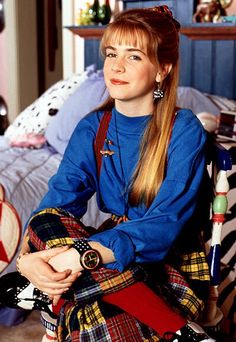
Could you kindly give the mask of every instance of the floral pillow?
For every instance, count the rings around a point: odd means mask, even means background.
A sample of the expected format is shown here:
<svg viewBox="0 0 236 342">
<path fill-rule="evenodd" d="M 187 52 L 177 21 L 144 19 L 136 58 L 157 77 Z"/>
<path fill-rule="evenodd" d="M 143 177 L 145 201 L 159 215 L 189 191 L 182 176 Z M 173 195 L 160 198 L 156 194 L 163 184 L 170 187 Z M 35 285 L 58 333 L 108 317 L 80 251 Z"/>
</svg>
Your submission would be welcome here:
<svg viewBox="0 0 236 342">
<path fill-rule="evenodd" d="M 7 129 L 4 134 L 8 139 L 11 145 L 15 146 L 30 147 L 39 147 L 45 142 L 44 134 L 49 123 L 70 95 L 72 95 L 82 82 L 86 80 L 91 70 L 87 70 L 82 73 L 74 75 L 68 79 L 59 81 L 53 85 L 36 100 L 19 114 L 11 125 Z"/>
</svg>

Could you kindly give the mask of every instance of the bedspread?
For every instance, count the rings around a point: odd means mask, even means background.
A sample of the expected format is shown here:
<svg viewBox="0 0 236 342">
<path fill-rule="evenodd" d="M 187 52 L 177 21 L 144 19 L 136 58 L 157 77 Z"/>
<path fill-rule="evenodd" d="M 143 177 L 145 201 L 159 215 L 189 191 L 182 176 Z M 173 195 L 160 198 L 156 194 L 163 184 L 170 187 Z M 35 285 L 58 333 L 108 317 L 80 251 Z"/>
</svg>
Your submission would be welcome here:
<svg viewBox="0 0 236 342">
<path fill-rule="evenodd" d="M 46 145 L 42 148 L 38 149 L 34 149 L 10 147 L 6 139 L 6 138 L 0 136 L 0 183 L 5 187 L 5 197 L 16 209 L 20 217 L 23 226 L 24 226 L 32 211 L 36 209 L 41 199 L 46 192 L 48 188 L 47 184 L 49 179 L 56 171 L 61 160 L 62 156 L 53 149 Z M 107 216 L 97 209 L 95 197 L 93 197 L 89 202 L 87 212 L 83 218 L 83 223 L 98 226 Z"/>
<path fill-rule="evenodd" d="M 47 184 L 48 180 L 56 171 L 62 157 L 57 153 L 53 152 L 53 150 L 47 147 L 39 149 L 17 148 L 10 147 L 4 137 L 0 137 L 0 182 L 3 186 L 5 190 L 5 197 L 16 209 L 21 219 L 22 225 L 24 225 L 32 210 L 35 210 L 40 200 L 47 190 Z"/>
</svg>

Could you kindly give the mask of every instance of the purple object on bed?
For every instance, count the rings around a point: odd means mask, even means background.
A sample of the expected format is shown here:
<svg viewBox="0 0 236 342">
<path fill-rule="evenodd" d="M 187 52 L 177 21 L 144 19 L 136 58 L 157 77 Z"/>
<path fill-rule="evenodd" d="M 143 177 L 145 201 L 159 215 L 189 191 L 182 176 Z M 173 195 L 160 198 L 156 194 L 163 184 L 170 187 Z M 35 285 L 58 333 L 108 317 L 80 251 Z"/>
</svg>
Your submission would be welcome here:
<svg viewBox="0 0 236 342">
<path fill-rule="evenodd" d="M 63 154 L 74 129 L 77 124 L 83 117 L 94 109 L 100 104 L 108 97 L 108 93 L 105 85 L 102 71 L 98 71 L 91 74 L 77 89 L 69 98 L 64 104 L 61 108 L 57 114 L 49 124 L 47 128 L 45 136 L 50 145 L 58 152 L 61 154 Z"/>
</svg>

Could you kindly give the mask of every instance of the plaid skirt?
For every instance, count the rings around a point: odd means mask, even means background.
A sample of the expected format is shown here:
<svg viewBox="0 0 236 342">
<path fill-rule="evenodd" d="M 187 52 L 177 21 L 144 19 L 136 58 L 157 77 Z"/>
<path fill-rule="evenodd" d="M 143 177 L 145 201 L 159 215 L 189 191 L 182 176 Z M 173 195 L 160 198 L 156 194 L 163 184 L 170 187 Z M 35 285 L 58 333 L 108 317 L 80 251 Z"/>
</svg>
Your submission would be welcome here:
<svg viewBox="0 0 236 342">
<path fill-rule="evenodd" d="M 170 264 L 146 265 L 133 264 L 123 272 L 102 267 L 93 271 L 85 271 L 76 281 L 66 295 L 66 300 L 58 315 L 57 328 L 58 340 L 68 342 L 114 341 L 119 342 L 159 341 L 160 337 L 158 333 L 119 308 L 103 301 L 103 297 L 107 294 L 113 293 L 133 284 L 138 281 L 143 281 L 162 297 L 183 316 L 191 320 L 197 320 L 201 315 L 204 309 L 204 299 L 192 289 L 192 285 L 196 284 L 196 289 L 203 288 L 208 291 L 210 278 L 208 265 L 203 251 L 199 250 L 191 253 L 180 255 L 178 268 Z M 29 245 L 32 252 L 64 245 L 73 245 L 76 240 L 83 238 L 87 238 L 97 231 L 92 227 L 84 226 L 78 218 L 59 208 L 50 208 L 40 212 L 33 216 L 28 225 Z M 113 226 L 117 223 L 113 219 Z"/>
</svg>

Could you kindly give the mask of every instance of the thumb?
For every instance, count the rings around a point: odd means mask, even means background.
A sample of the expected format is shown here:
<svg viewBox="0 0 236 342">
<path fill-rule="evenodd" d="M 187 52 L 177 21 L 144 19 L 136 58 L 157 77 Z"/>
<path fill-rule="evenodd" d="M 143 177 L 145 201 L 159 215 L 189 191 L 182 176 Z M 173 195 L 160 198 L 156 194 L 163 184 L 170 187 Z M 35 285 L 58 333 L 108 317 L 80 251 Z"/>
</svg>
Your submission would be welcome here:
<svg viewBox="0 0 236 342">
<path fill-rule="evenodd" d="M 69 246 L 62 246 L 60 247 L 56 247 L 51 249 L 40 251 L 39 254 L 43 254 L 39 256 L 43 258 L 43 259 L 48 260 L 54 256 L 56 256 L 56 255 L 61 253 L 64 252 L 69 249 Z"/>
</svg>

